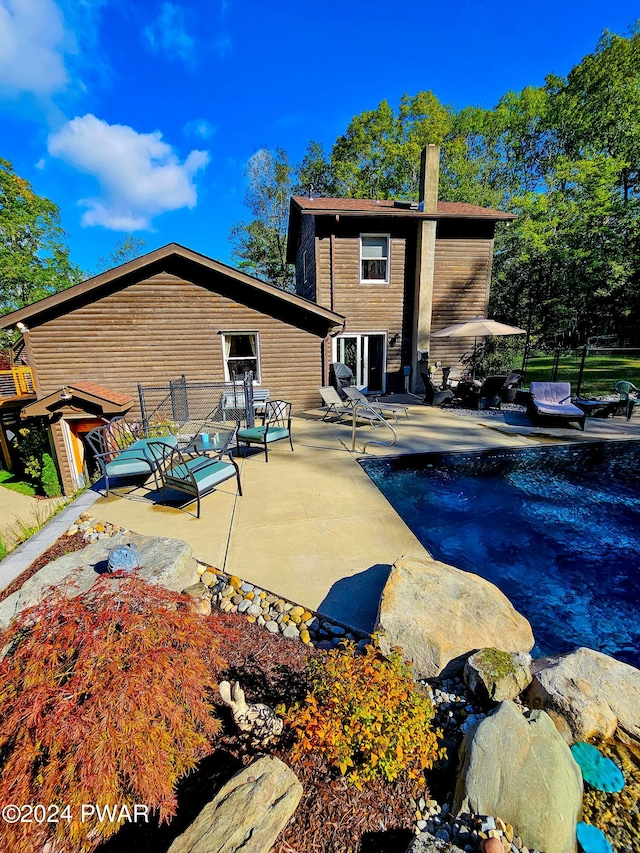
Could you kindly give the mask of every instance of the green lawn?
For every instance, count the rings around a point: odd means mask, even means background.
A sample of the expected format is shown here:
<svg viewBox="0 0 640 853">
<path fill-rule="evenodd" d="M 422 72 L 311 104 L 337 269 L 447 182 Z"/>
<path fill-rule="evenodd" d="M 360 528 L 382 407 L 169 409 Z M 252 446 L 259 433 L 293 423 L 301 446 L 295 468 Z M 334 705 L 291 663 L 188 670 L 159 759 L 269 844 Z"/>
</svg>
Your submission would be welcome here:
<svg viewBox="0 0 640 853">
<path fill-rule="evenodd" d="M 628 380 L 640 388 L 640 356 L 613 355 L 609 356 L 593 355 L 586 358 L 580 396 L 596 396 L 613 392 L 615 382 L 619 380 Z M 534 381 L 550 381 L 554 361 L 553 356 L 543 356 L 530 359 L 526 370 L 525 386 Z M 560 358 L 557 381 L 567 381 L 571 383 L 573 394 L 577 389 L 577 383 L 581 359 L 581 355 L 576 356 L 568 355 Z"/>
<path fill-rule="evenodd" d="M 24 481 L 18 480 L 9 472 L 5 470 L 0 470 L 0 485 L 11 490 L 25 495 L 34 496 L 36 492 L 35 488 L 30 484 Z"/>
</svg>

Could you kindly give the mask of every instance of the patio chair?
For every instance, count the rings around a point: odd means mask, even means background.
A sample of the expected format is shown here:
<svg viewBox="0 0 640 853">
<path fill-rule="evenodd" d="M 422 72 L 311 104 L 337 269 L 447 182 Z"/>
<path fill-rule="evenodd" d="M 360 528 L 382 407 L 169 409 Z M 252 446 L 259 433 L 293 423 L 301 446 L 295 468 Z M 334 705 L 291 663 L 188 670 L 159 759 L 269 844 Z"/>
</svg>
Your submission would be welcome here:
<svg viewBox="0 0 640 853">
<path fill-rule="evenodd" d="M 85 438 L 95 458 L 105 482 L 106 497 L 109 496 L 111 480 L 119 478 L 128 479 L 142 477 L 146 478 L 153 473 L 156 489 L 158 485 L 157 475 L 162 463 L 163 455 L 158 446 L 175 448 L 179 439 L 174 435 L 152 438 L 144 437 L 140 426 L 128 423 L 123 416 L 117 416 L 107 423 L 96 427 L 86 434 Z"/>
<path fill-rule="evenodd" d="M 531 382 L 530 389 L 529 414 L 532 420 L 545 419 L 549 418 L 568 422 L 577 421 L 580 427 L 584 432 L 586 416 L 585 412 L 571 402 L 571 388 L 569 382 Z"/>
<path fill-rule="evenodd" d="M 380 401 L 375 397 L 369 398 L 354 386 L 350 386 L 343 389 L 346 398 L 354 403 L 360 401 L 368 403 L 373 409 L 381 414 L 385 412 L 391 413 L 394 417 L 396 422 L 398 421 L 397 412 L 402 412 L 407 419 L 408 417 L 408 406 L 400 404 L 387 403 Z"/>
<path fill-rule="evenodd" d="M 619 408 L 624 407 L 627 421 L 631 418 L 635 404 L 640 404 L 640 400 L 637 395 L 640 391 L 633 383 L 625 380 L 620 380 L 615 383 L 614 388 L 620 397 Z"/>
<path fill-rule="evenodd" d="M 181 506 L 186 506 L 197 500 L 197 518 L 200 518 L 201 498 L 211 493 L 223 482 L 235 476 L 237 480 L 238 494 L 242 497 L 242 492 L 239 467 L 228 451 L 233 436 L 232 432 L 226 445 L 213 456 L 200 454 L 191 456 L 177 448 L 170 448 L 166 444 L 152 443 L 153 451 L 162 462 L 159 470 L 162 481 L 162 503 L 167 504 L 167 490 L 188 495 L 188 500 Z M 226 459 L 221 458 L 226 455 Z"/>
<path fill-rule="evenodd" d="M 421 374 L 425 387 L 425 391 L 424 404 L 432 406 L 441 406 L 450 401 L 454 398 L 454 394 L 450 389 L 442 390 L 438 390 L 431 379 L 425 374 Z"/>
<path fill-rule="evenodd" d="M 517 396 L 517 389 L 521 386 L 523 375 L 520 371 L 512 371 L 507 377 L 504 383 L 502 391 L 502 401 L 506 403 L 515 403 Z"/>
<path fill-rule="evenodd" d="M 477 408 L 480 410 L 485 410 L 491 408 L 495 408 L 499 409 L 501 407 L 503 390 L 507 379 L 506 375 L 498 375 L 496 376 L 490 376 L 484 379 L 479 389 L 478 395 Z"/>
<path fill-rule="evenodd" d="M 348 421 L 352 421 L 354 410 L 354 406 L 351 401 L 348 405 L 341 399 L 337 390 L 332 386 L 326 386 L 318 389 L 325 405 L 318 408 L 326 412 L 325 413 L 322 420 L 326 420 L 328 416 L 332 414 L 336 416 L 336 421 L 342 421 L 345 417 Z M 378 412 L 371 412 L 359 407 L 356 413 L 356 419 L 361 420 L 368 421 L 372 427 L 376 427 L 379 420 L 385 418 Z"/>
<path fill-rule="evenodd" d="M 279 400 L 266 402 L 263 425 L 250 428 L 242 429 L 237 432 L 238 450 L 241 445 L 261 444 L 264 450 L 266 463 L 268 461 L 268 447 L 270 443 L 283 439 L 288 438 L 293 453 L 293 447 L 291 433 L 291 403 Z"/>
</svg>

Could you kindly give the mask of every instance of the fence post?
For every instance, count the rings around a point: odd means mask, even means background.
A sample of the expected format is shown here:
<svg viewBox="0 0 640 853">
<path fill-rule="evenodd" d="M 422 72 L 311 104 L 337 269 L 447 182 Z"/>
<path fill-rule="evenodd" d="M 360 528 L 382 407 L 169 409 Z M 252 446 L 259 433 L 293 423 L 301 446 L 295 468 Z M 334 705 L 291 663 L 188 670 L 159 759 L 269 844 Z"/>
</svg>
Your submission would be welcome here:
<svg viewBox="0 0 640 853">
<path fill-rule="evenodd" d="M 244 375 L 244 391 L 245 405 L 247 428 L 253 428 L 255 425 L 255 414 L 253 394 L 253 371 L 247 371 Z"/>
<path fill-rule="evenodd" d="M 139 400 L 144 436 L 148 435 L 148 422 L 144 394 L 144 389 L 141 383 L 137 383 L 138 390 Z"/>
<path fill-rule="evenodd" d="M 587 342 L 584 346 L 580 367 L 579 372 L 577 383 L 576 396 L 580 397 L 581 386 L 582 382 L 585 362 L 589 346 Z"/>
</svg>

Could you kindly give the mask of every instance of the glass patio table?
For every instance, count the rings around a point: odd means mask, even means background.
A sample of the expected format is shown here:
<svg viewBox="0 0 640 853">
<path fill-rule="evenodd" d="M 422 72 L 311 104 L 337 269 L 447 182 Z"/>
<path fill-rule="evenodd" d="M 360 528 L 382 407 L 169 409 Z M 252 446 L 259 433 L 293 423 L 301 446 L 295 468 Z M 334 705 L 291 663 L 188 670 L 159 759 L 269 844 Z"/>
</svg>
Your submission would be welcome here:
<svg viewBox="0 0 640 853">
<path fill-rule="evenodd" d="M 193 437 L 183 449 L 183 452 L 188 454 L 207 455 L 210 453 L 220 455 L 228 449 L 231 443 L 236 430 L 220 430 L 220 431 L 208 433 L 201 433 Z M 204 435 L 208 436 L 207 440 L 204 439 Z"/>
</svg>

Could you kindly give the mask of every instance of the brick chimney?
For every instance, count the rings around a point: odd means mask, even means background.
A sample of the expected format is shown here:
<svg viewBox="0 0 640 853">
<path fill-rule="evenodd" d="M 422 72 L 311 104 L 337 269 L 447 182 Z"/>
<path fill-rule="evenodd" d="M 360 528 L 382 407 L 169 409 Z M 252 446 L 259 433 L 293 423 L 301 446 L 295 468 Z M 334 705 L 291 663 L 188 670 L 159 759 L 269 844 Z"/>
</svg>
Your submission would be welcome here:
<svg viewBox="0 0 640 853">
<path fill-rule="evenodd" d="M 433 220 L 418 220 L 417 225 L 417 246 L 412 358 L 412 373 L 411 390 L 420 393 L 422 383 L 418 373 L 418 362 L 423 358 L 428 357 L 432 310 L 435 258 L 435 246 L 437 221 Z M 440 147 L 436 145 L 429 145 L 422 152 L 419 190 L 420 210 L 428 215 L 437 213 Z"/>
</svg>

